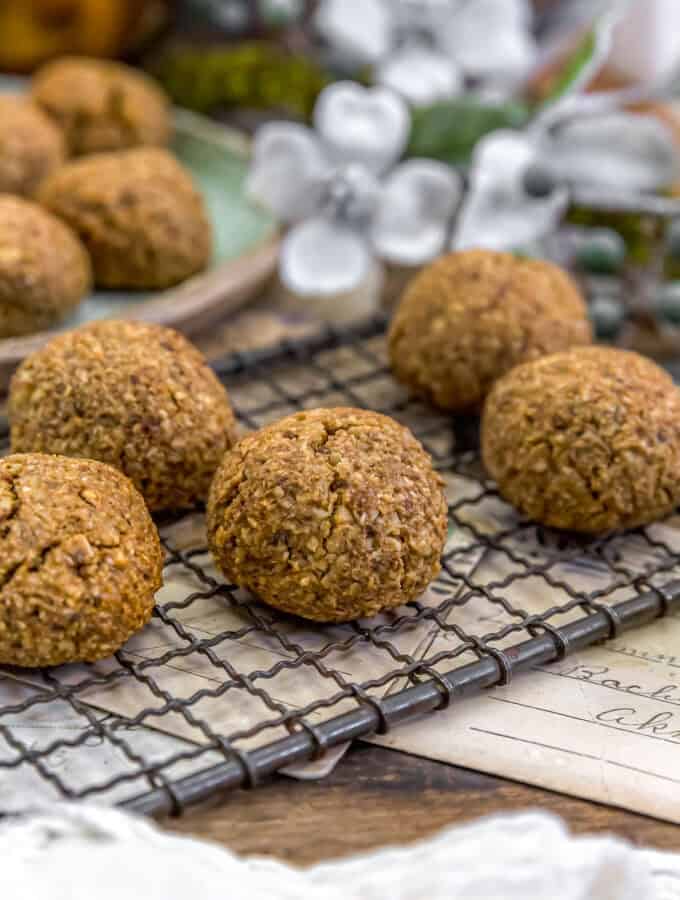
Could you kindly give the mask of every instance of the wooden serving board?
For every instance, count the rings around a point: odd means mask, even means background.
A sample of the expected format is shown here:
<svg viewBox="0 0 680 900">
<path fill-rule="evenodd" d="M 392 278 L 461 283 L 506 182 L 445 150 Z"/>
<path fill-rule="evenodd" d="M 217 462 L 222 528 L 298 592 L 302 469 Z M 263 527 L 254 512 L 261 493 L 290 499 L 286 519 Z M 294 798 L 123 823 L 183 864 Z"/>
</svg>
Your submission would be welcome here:
<svg viewBox="0 0 680 900">
<path fill-rule="evenodd" d="M 244 194 L 244 183 L 250 149 L 249 140 L 237 131 L 185 110 L 176 110 L 175 115 L 175 133 L 172 149 L 183 164 L 188 167 L 204 196 L 213 226 L 215 239 L 212 264 L 206 271 L 171 289 L 160 292 L 125 292 L 97 291 L 88 296 L 75 313 L 55 329 L 16 338 L 0 339 L 0 393 L 6 388 L 11 374 L 24 357 L 44 344 L 56 331 L 68 329 L 88 321 L 113 317 L 141 319 L 171 326 L 191 335 L 204 331 L 255 297 L 275 272 L 278 253 L 278 234 L 275 222 L 266 212 L 254 206 Z M 21 90 L 26 86 L 24 80 L 0 77 L 0 90 Z"/>
</svg>

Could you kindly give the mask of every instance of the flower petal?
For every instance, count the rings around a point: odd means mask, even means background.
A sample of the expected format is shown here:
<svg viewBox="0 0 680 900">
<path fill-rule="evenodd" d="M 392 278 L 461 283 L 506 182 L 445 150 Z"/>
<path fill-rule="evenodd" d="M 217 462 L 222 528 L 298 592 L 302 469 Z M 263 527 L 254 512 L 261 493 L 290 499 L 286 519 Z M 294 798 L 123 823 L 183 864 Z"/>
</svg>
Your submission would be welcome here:
<svg viewBox="0 0 680 900">
<path fill-rule="evenodd" d="M 462 78 L 457 66 L 448 56 L 436 50 L 420 44 L 411 44 L 385 59 L 376 69 L 375 78 L 377 83 L 398 93 L 414 106 L 425 106 L 437 101 L 449 99 L 459 94 L 462 87 Z"/>
<path fill-rule="evenodd" d="M 273 122 L 258 128 L 253 145 L 253 156 L 246 182 L 246 191 L 250 197 L 270 210 L 282 221 L 290 222 L 299 220 L 311 214 L 318 207 L 325 182 L 330 171 L 317 139 L 312 131 L 300 125 L 282 122 Z"/>
<path fill-rule="evenodd" d="M 472 161 L 469 190 L 458 221 L 453 243 L 455 249 L 482 247 L 494 249 L 510 249 L 533 243 L 551 232 L 557 225 L 568 203 L 567 191 L 563 188 L 555 189 L 545 197 L 538 198 L 528 195 L 524 189 L 523 178 L 529 167 L 537 161 L 537 151 L 531 140 L 521 132 L 497 131 L 480 141 L 475 150 Z"/>
<path fill-rule="evenodd" d="M 563 123 L 553 132 L 543 136 L 540 149 L 546 165 L 553 174 L 574 184 L 614 188 L 619 191 L 652 191 L 669 185 L 674 179 L 678 166 L 678 154 L 673 137 L 668 127 L 657 118 L 624 112 L 614 112 L 606 115 L 572 119 Z"/>
<path fill-rule="evenodd" d="M 348 64 L 362 65 L 375 63 L 389 51 L 392 41 L 391 17 L 388 3 L 381 0 L 322 0 L 315 16 L 315 25 L 319 33 Z"/>
<path fill-rule="evenodd" d="M 360 234 L 346 227 L 322 218 L 315 218 L 293 228 L 282 242 L 280 254 L 280 276 L 283 283 L 290 291 L 304 296 L 337 294 L 355 289 L 367 275 L 373 262 L 367 242 Z"/>
<path fill-rule="evenodd" d="M 420 265 L 439 255 L 445 247 L 448 231 L 453 214 L 460 200 L 462 189 L 461 179 L 454 169 L 442 163 L 421 159 L 412 159 L 398 166 L 385 181 L 381 200 L 372 229 L 372 240 L 378 255 L 388 261 L 404 265 Z"/>
<path fill-rule="evenodd" d="M 508 90 L 525 76 L 536 58 L 537 48 L 530 30 L 531 11 L 527 0 L 474 0 L 463 5 L 456 14 L 449 17 L 437 36 L 441 48 L 451 55 L 468 75 L 479 79 L 505 83 Z"/>
<path fill-rule="evenodd" d="M 314 112 L 314 123 L 330 159 L 339 164 L 353 162 L 362 163 L 373 172 L 379 173 L 389 168 L 401 155 L 407 143 L 410 127 L 410 115 L 406 103 L 392 91 L 379 87 L 365 88 L 355 82 L 338 82 L 325 88 L 318 97 Z"/>
</svg>

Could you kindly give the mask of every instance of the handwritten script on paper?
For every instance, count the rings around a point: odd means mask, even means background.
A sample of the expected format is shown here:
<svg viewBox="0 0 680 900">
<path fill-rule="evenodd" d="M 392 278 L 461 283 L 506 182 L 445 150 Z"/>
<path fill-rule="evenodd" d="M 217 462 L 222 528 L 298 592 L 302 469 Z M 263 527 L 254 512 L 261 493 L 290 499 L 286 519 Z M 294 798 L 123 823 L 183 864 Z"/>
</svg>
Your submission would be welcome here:
<svg viewBox="0 0 680 900">
<path fill-rule="evenodd" d="M 507 777 L 680 823 L 680 617 L 677 613 L 614 640 L 521 675 L 509 686 L 495 688 L 481 696 L 456 703 L 447 711 L 399 729 L 374 741 L 389 747 Z M 552 574 L 591 590 L 597 590 L 606 575 L 590 562 L 575 561 Z M 502 579 L 508 563 L 499 554 L 489 554 L 474 574 L 478 579 Z M 537 585 L 535 597 L 527 584 L 507 588 L 511 596 L 516 589 L 523 593 L 514 599 L 530 610 L 545 606 L 545 585 Z M 626 563 L 643 571 L 649 551 L 629 538 L 625 550 Z M 673 527 L 655 526 L 655 536 L 673 548 L 680 549 L 680 531 Z M 483 617 L 485 612 L 469 605 L 468 615 Z M 434 647 L 443 639 L 435 636 Z"/>
</svg>

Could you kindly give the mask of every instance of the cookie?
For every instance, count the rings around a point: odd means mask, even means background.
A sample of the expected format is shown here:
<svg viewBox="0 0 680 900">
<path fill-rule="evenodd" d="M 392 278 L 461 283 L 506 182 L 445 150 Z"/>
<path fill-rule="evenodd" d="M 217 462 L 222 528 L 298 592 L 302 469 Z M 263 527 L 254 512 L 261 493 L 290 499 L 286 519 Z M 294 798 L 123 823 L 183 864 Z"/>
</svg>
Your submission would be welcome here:
<svg viewBox="0 0 680 900">
<path fill-rule="evenodd" d="M 447 509 L 440 478 L 434 471 L 430 457 L 407 429 L 384 415 L 357 409 L 340 408 L 313 410 L 292 415 L 242 439 L 225 457 L 213 481 L 208 506 L 208 540 L 215 561 L 229 581 L 248 589 L 273 607 L 311 620 L 340 622 L 372 615 L 415 599 L 438 573 L 447 529 Z"/>
<path fill-rule="evenodd" d="M 150 145 L 164 146 L 168 143 L 171 132 L 170 104 L 160 86 L 142 72 L 118 62 L 82 57 L 62 57 L 43 66 L 32 79 L 31 95 L 35 103 L 41 107 L 63 131 L 70 156 L 76 156 Z"/>
<path fill-rule="evenodd" d="M 98 462 L 37 454 L 21 454 L 0 459 L 0 664 L 34 667 L 97 660 L 112 654 L 149 620 L 154 606 L 154 597 L 162 582 L 162 554 L 158 534 L 140 495 L 119 471 Z"/>
<path fill-rule="evenodd" d="M 8 406 L 13 452 L 41 452 L 96 459 L 117 467 L 130 478 L 153 511 L 191 507 L 207 497 L 210 481 L 223 455 L 236 439 L 235 419 L 226 392 L 200 352 L 175 330 L 140 322 L 111 320 L 93 323 L 53 338 L 46 346 L 27 357 L 12 378 Z"/>
<path fill-rule="evenodd" d="M 91 287 L 91 270 L 88 255 L 79 239 L 67 225 L 33 202 L 8 194 L 0 194 L 0 338 L 18 336 L 46 329 L 58 323 L 78 306 Z"/>
<path fill-rule="evenodd" d="M 195 187 L 188 171 L 167 151 L 155 148 L 143 148 L 116 153 L 100 154 L 67 163 L 44 182 L 39 193 L 40 202 L 65 221 L 78 233 L 90 255 L 96 284 L 106 289 L 160 289 L 173 286 L 205 268 L 212 256 L 212 230 L 202 197 Z"/>
<path fill-rule="evenodd" d="M 585 302 L 569 276 L 557 266 L 545 261 L 519 259 L 510 254 L 486 250 L 471 250 L 446 255 L 432 263 L 415 276 L 403 295 L 389 331 L 389 358 L 396 378 L 438 407 L 454 411 L 477 410 L 496 379 L 518 363 L 575 346 L 592 343 L 592 333 Z"/>
<path fill-rule="evenodd" d="M 632 352 L 602 347 L 581 347 L 520 365 L 497 382 L 486 402 L 482 420 L 482 458 L 503 496 L 529 518 L 549 526 L 593 534 L 648 524 L 671 513 L 680 501 L 680 393 L 669 375 L 648 359 Z"/>
<path fill-rule="evenodd" d="M 38 106 L 26 98 L 0 94 L 0 192 L 32 197 L 44 178 L 62 164 L 66 156 L 66 147 L 62 132 Z"/>
</svg>

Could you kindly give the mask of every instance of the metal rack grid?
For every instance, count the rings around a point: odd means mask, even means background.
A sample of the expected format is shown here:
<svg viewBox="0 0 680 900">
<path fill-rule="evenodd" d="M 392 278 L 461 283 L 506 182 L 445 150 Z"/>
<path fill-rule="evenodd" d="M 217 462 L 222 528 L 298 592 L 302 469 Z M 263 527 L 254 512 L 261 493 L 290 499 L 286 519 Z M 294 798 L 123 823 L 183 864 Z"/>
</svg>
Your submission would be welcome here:
<svg viewBox="0 0 680 900">
<path fill-rule="evenodd" d="M 22 772 L 30 784 L 47 785 L 53 796 L 116 803 L 145 814 L 177 813 L 219 791 L 255 784 L 288 765 L 313 759 L 347 740 L 384 732 L 406 720 L 509 681 L 511 677 L 665 615 L 680 615 L 680 575 L 677 551 L 659 526 L 592 540 L 555 533 L 522 520 L 502 502 L 478 462 L 476 421 L 433 412 L 393 382 L 386 363 L 383 318 L 345 329 L 332 329 L 271 349 L 232 356 L 215 366 L 228 387 L 241 424 L 252 429 L 298 409 L 334 405 L 367 406 L 386 413 L 409 425 L 430 452 L 450 491 L 450 537 L 442 562 L 442 573 L 426 596 L 395 611 L 344 626 L 314 626 L 312 638 L 299 621 L 264 607 L 216 575 L 204 547 L 181 541 L 183 521 L 160 523 L 167 554 L 165 576 L 186 586 L 169 601 L 160 596 L 150 628 L 164 637 L 138 653 L 130 643 L 107 663 L 42 671 L 1 670 L 5 683 L 17 684 L 18 700 L 0 706 L 0 813 L 8 789 Z M 69 735 L 28 742 L 25 725 L 46 709 L 69 718 Z M 104 777 L 87 780 L 81 762 L 95 753 L 108 752 Z M 201 609 L 222 625 L 216 632 L 195 619 Z M 231 720 L 229 713 L 245 706 L 249 713 Z M 191 678 L 198 667 L 203 680 L 197 689 Z M 115 699 L 122 689 L 129 696 L 122 708 Z"/>
</svg>

